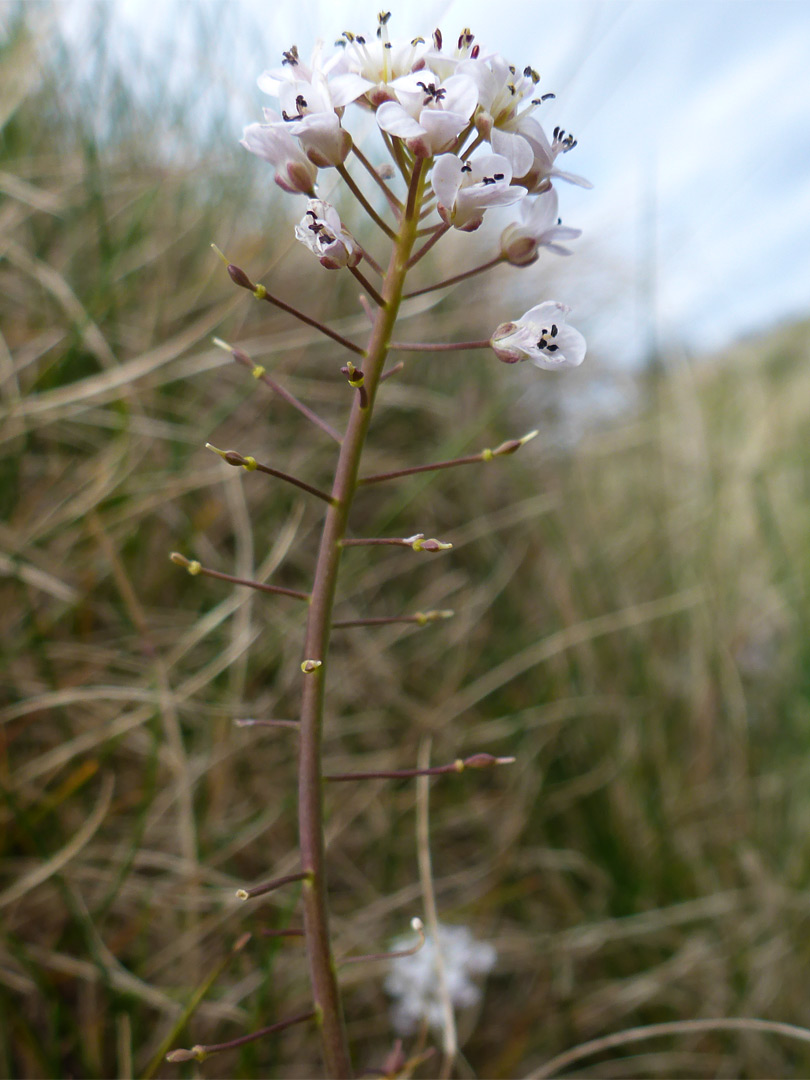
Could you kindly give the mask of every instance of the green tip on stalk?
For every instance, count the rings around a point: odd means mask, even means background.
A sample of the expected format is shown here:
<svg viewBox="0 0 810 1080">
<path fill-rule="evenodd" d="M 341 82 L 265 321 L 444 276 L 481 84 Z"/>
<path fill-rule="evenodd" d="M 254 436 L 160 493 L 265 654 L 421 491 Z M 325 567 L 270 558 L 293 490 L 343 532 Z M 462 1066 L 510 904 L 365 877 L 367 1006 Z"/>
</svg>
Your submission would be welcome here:
<svg viewBox="0 0 810 1080">
<path fill-rule="evenodd" d="M 490 451 L 484 451 L 482 455 L 484 461 L 491 460 L 495 457 L 508 455 L 514 453 L 527 443 L 534 439 L 540 432 L 536 429 L 517 439 L 507 440 L 495 449 Z"/>
<path fill-rule="evenodd" d="M 248 471 L 254 471 L 258 468 L 258 464 L 255 458 L 249 455 L 245 457 L 236 451 L 230 450 L 224 451 L 216 447 L 212 444 L 206 442 L 205 447 L 218 455 L 228 464 L 234 466 L 240 466 L 244 468 Z"/>
<path fill-rule="evenodd" d="M 215 243 L 211 243 L 211 248 L 214 252 L 222 261 L 226 267 L 230 265 L 230 261 L 219 248 Z"/>
<path fill-rule="evenodd" d="M 301 670 L 304 674 L 311 674 L 318 670 L 322 666 L 323 662 L 321 660 L 311 659 L 306 659 L 300 664 Z"/>
<path fill-rule="evenodd" d="M 432 610 L 425 612 L 418 612 L 413 616 L 419 626 L 424 626 L 430 623 L 447 619 L 454 617 L 455 612 L 448 609 L 446 610 Z"/>
<path fill-rule="evenodd" d="M 175 564 L 187 569 L 188 573 L 194 576 L 200 574 L 202 568 L 200 562 L 196 560 L 189 560 L 184 556 L 177 552 L 170 553 L 170 560 Z"/>
<path fill-rule="evenodd" d="M 452 549 L 453 544 L 448 542 L 441 542 L 434 538 L 425 540 L 423 533 L 411 538 L 408 538 L 406 542 L 410 543 L 412 550 L 419 552 L 438 552 Z"/>
<path fill-rule="evenodd" d="M 182 1063 L 194 1060 L 201 1063 L 209 1056 L 201 1045 L 196 1045 L 189 1050 L 183 1049 L 179 1049 L 171 1051 L 166 1055 L 166 1061 L 173 1063 Z"/>
</svg>

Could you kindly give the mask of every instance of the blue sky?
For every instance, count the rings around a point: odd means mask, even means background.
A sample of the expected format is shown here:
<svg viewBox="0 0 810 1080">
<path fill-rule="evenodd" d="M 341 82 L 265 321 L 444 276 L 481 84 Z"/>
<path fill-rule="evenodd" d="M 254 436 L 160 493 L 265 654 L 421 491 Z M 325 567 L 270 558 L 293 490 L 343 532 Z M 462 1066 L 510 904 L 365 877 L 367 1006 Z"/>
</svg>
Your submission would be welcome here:
<svg viewBox="0 0 810 1080">
<path fill-rule="evenodd" d="M 484 46 L 498 50 L 521 68 L 529 63 L 542 73 L 541 89 L 558 94 L 541 118 L 550 128 L 559 123 L 580 139 L 564 166 L 591 179 L 592 192 L 560 184 L 561 209 L 565 222 L 585 230 L 576 255 L 560 267 L 559 298 L 581 312 L 598 305 L 603 348 L 631 361 L 641 353 L 652 333 L 665 349 L 670 342 L 703 353 L 787 319 L 808 317 L 810 306 L 810 3 L 800 0 L 525 0 L 432 4 L 413 0 L 393 4 L 392 33 L 408 37 L 442 26 L 446 37 L 469 25 Z M 255 75 L 278 62 L 280 51 L 295 42 L 306 56 L 317 37 L 332 41 L 345 29 L 373 32 L 378 5 L 362 2 L 280 4 L 261 0 L 234 0 L 224 5 L 227 47 L 217 52 L 217 69 L 232 60 L 227 84 L 207 86 L 206 93 L 234 93 L 235 139 L 241 123 L 257 119 L 262 96 L 255 88 Z M 144 0 L 114 0 L 120 30 L 150 48 L 179 50 L 178 30 L 192 0 L 155 5 Z M 82 21 L 93 2 L 78 0 L 69 6 L 72 20 Z M 197 0 L 193 7 L 224 10 Z"/>
</svg>

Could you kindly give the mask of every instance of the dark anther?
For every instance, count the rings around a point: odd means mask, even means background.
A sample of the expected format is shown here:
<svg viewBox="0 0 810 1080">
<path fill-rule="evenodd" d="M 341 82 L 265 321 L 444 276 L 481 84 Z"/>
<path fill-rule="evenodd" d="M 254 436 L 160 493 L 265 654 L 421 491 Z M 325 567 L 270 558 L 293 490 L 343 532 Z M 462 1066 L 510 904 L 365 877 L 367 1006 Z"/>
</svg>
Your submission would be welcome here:
<svg viewBox="0 0 810 1080">
<path fill-rule="evenodd" d="M 495 178 L 491 177 L 487 177 L 483 177 L 481 182 L 485 185 L 491 185 L 495 183 Z"/>
<path fill-rule="evenodd" d="M 511 83 L 507 84 L 507 88 L 512 96 L 515 96 L 517 92 L 516 89 L 515 85 Z"/>
<path fill-rule="evenodd" d="M 480 51 L 480 47 L 476 43 L 471 51 L 471 58 L 476 59 L 479 57 Z"/>
<path fill-rule="evenodd" d="M 559 216 L 556 223 L 558 227 L 559 226 L 562 224 L 562 220 Z"/>
<path fill-rule="evenodd" d="M 547 93 L 541 96 L 540 101 L 543 102 L 549 100 L 555 99 L 556 95 L 553 93 Z"/>
<path fill-rule="evenodd" d="M 438 28 L 433 31 L 433 40 L 434 46 L 438 52 L 442 47 L 442 42 L 443 40 L 441 31 Z"/>
<path fill-rule="evenodd" d="M 384 42 L 384 48 L 389 49 L 389 50 L 393 48 L 393 43 L 389 41 L 385 41 L 387 42 Z"/>
<path fill-rule="evenodd" d="M 361 45 L 365 45 L 366 43 L 366 39 L 362 36 L 357 35 L 356 39 L 355 39 L 357 43 Z"/>
<path fill-rule="evenodd" d="M 552 324 L 551 329 L 551 336 L 552 338 L 557 336 L 558 330 L 557 326 L 556 324 Z"/>
<path fill-rule="evenodd" d="M 516 69 L 513 65 L 509 65 L 509 69 L 510 73 L 514 76 L 516 73 Z"/>
<path fill-rule="evenodd" d="M 307 108 L 308 104 L 306 100 L 303 95 L 299 94 L 296 98 L 296 105 L 299 109 L 299 113 L 303 111 L 303 109 Z"/>
<path fill-rule="evenodd" d="M 472 166 L 469 162 L 465 162 L 462 166 L 461 171 L 463 173 L 472 173 Z"/>
<path fill-rule="evenodd" d="M 460 50 L 471 45 L 475 37 L 469 29 L 470 28 L 465 28 L 461 33 L 458 40 L 458 49 Z"/>
<path fill-rule="evenodd" d="M 548 344 L 545 337 L 541 337 L 537 343 L 537 348 L 541 350 L 545 350 Z"/>
<path fill-rule="evenodd" d="M 428 105 L 432 101 L 439 102 L 446 96 L 446 89 L 438 87 L 433 83 L 427 84 L 418 81 L 417 86 L 421 88 L 426 95 L 424 105 Z"/>
<path fill-rule="evenodd" d="M 391 17 L 391 12 L 390 11 L 386 12 L 380 12 L 378 16 L 378 21 L 380 26 L 386 25 Z"/>
<path fill-rule="evenodd" d="M 497 181 L 503 180 L 505 178 L 505 174 L 501 173 L 498 173 L 494 174 L 494 180 Z"/>
<path fill-rule="evenodd" d="M 559 346 L 555 344 L 551 344 L 547 346 L 547 351 L 549 352 L 553 352 L 558 350 Z"/>
<path fill-rule="evenodd" d="M 282 53 L 283 59 L 283 65 L 297 66 L 299 62 L 299 58 L 297 46 L 293 45 L 289 50 Z"/>
<path fill-rule="evenodd" d="M 425 44 L 425 39 L 421 37 L 416 37 L 411 40 L 411 45 L 414 47 L 419 44 Z"/>
</svg>

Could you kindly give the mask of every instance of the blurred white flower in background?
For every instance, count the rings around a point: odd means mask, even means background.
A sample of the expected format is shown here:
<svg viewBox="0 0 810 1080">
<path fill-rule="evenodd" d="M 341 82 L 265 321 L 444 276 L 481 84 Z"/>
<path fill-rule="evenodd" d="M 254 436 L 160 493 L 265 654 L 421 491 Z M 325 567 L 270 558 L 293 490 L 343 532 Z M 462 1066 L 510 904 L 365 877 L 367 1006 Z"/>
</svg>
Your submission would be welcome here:
<svg viewBox="0 0 810 1080">
<path fill-rule="evenodd" d="M 391 960 L 389 973 L 384 984 L 386 992 L 395 999 L 392 1008 L 392 1021 L 397 1031 L 404 1035 L 413 1033 L 424 1020 L 433 1028 L 440 1029 L 443 1024 L 443 1009 L 439 994 L 439 978 L 437 972 L 436 942 L 428 935 L 423 947 L 412 955 Z M 463 1008 L 478 1004 L 482 994 L 480 984 L 484 976 L 492 970 L 496 960 L 496 951 L 490 943 L 476 941 L 468 927 L 439 925 L 439 934 L 447 990 L 453 1005 Z M 399 938 L 393 945 L 394 950 L 406 949 L 414 944 L 413 936 Z"/>
</svg>

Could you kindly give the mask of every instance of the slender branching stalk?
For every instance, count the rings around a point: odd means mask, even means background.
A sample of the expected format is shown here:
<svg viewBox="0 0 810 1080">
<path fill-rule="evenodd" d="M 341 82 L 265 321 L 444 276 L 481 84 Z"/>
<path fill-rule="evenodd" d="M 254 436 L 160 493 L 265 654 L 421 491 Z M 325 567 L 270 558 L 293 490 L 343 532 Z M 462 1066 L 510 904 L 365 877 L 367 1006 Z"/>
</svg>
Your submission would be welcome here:
<svg viewBox="0 0 810 1080">
<path fill-rule="evenodd" d="M 361 462 L 381 383 L 404 368 L 401 361 L 384 370 L 390 352 L 438 353 L 487 349 L 507 364 L 529 359 L 542 368 L 576 366 L 585 354 L 584 338 L 566 323 L 567 308 L 553 300 L 538 304 L 517 321 L 500 324 L 489 339 L 440 343 L 394 341 L 401 300 L 465 281 L 505 261 L 524 267 L 536 260 L 538 247 L 577 232 L 556 226 L 556 194 L 549 195 L 553 158 L 576 144 L 562 132 L 548 150 L 538 142 L 531 171 L 513 187 L 512 163 L 497 153 L 470 160 L 479 145 L 490 140 L 493 117 L 479 110 L 477 83 L 463 74 L 445 84 L 425 66 L 418 38 L 411 42 L 406 71 L 394 71 L 399 55 L 388 39 L 389 12 L 379 15 L 379 71 L 365 69 L 374 53 L 364 38 L 345 33 L 348 68 L 361 83 L 364 104 L 377 112 L 378 124 L 393 166 L 378 167 L 357 148 L 342 123 L 345 104 L 331 105 L 327 67 L 314 73 L 301 66 L 296 47 L 284 53 L 285 70 L 267 75 L 282 104 L 280 120 L 246 128 L 243 146 L 276 166 L 276 182 L 287 192 L 308 196 L 307 211 L 294 233 L 328 271 L 349 271 L 362 288 L 359 300 L 371 327 L 362 345 L 274 294 L 215 248 L 234 284 L 312 328 L 353 355 L 339 370 L 346 380 L 340 390 L 351 403 L 343 433 L 287 391 L 242 351 L 215 339 L 240 365 L 340 445 L 329 490 L 240 452 L 207 445 L 224 463 L 283 481 L 326 504 L 311 589 L 307 593 L 219 572 L 175 552 L 170 558 L 191 573 L 307 602 L 299 720 L 236 720 L 241 727 L 295 729 L 298 749 L 298 824 L 300 869 L 237 892 L 239 899 L 252 900 L 293 884 L 301 890 L 302 927 L 263 931 L 269 937 L 304 937 L 313 1008 L 225 1043 L 199 1045 L 167 1055 L 174 1061 L 199 1061 L 313 1019 L 319 1032 L 325 1073 L 336 1080 L 353 1075 L 330 929 L 324 823 L 324 791 L 336 783 L 416 779 L 419 788 L 421 869 L 431 936 L 437 936 L 438 914 L 428 879 L 427 788 L 428 778 L 511 764 L 514 759 L 480 752 L 431 767 L 425 749 L 416 768 L 325 773 L 322 752 L 325 697 L 330 675 L 330 631 L 401 624 L 424 627 L 452 617 L 449 609 L 335 620 L 333 616 L 341 561 L 345 548 L 399 546 L 422 554 L 449 552 L 453 545 L 419 533 L 406 537 L 348 536 L 352 507 L 358 490 L 386 480 L 494 460 L 516 452 L 537 433 L 459 458 L 361 476 Z M 498 255 L 434 284 L 406 292 L 407 277 L 453 227 L 465 234 L 477 230 L 488 207 L 512 205 L 533 191 L 537 197 L 535 209 L 503 234 Z M 319 168 L 333 167 L 389 249 L 379 263 L 345 229 L 336 208 L 314 196 Z M 385 195 L 384 217 L 344 164 L 352 149 L 365 175 Z M 416 947 L 343 958 L 341 964 L 398 959 L 413 955 L 425 941 L 421 920 L 413 920 L 421 939 Z M 457 1051 L 450 990 L 446 987 L 444 1007 L 448 1013 L 442 1075 L 449 1076 Z M 533 91 L 534 81 L 511 70 L 503 91 L 515 99 L 515 110 Z M 509 143 L 526 169 L 530 144 L 515 133 L 517 113 L 502 116 L 515 141 Z M 390 1074 L 403 1073 L 430 1054 L 429 1050 L 408 1059 L 398 1049 Z M 412 75 L 407 108 L 394 100 L 399 75 Z M 406 185 L 401 199 L 388 183 L 391 178 Z M 376 276 L 373 284 L 358 266 L 364 260 Z M 458 47 L 471 48 L 473 36 L 465 30 Z M 436 32 L 433 46 L 441 52 L 441 34 Z M 479 64 L 478 46 L 468 55 Z"/>
</svg>

